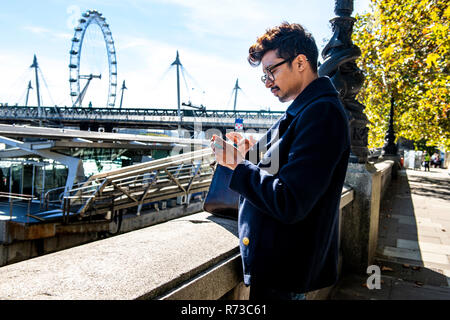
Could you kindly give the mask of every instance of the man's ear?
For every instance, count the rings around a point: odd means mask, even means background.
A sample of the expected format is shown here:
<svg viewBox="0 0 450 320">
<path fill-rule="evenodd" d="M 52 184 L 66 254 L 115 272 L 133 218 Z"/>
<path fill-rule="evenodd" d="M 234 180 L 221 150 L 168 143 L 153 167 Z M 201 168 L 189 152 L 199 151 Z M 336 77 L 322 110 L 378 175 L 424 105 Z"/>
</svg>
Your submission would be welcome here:
<svg viewBox="0 0 450 320">
<path fill-rule="evenodd" d="M 297 56 L 295 60 L 295 64 L 297 67 L 298 71 L 304 71 L 307 66 L 307 59 L 305 55 L 301 54 Z"/>
</svg>

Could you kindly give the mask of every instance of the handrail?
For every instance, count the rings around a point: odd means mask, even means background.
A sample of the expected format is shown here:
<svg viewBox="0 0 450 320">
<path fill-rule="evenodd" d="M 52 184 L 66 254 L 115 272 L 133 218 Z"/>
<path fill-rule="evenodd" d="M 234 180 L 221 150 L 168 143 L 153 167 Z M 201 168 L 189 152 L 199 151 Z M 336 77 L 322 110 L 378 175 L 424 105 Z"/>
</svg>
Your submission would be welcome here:
<svg viewBox="0 0 450 320">
<path fill-rule="evenodd" d="M 63 206 L 64 216 L 68 216 L 72 211 L 81 218 L 95 214 L 104 214 L 125 208 L 138 207 L 138 215 L 143 204 L 179 196 L 183 196 L 184 202 L 189 202 L 188 194 L 205 191 L 209 188 L 213 171 L 209 163 L 213 160 L 213 152 L 209 147 L 200 150 L 143 163 L 93 175 L 80 186 L 65 192 L 63 200 Z"/>
<path fill-rule="evenodd" d="M 0 197 L 4 197 L 9 198 L 9 200 L 10 220 L 12 220 L 13 204 L 12 198 L 13 199 L 24 200 L 28 201 L 27 214 L 25 215 L 30 216 L 30 213 L 31 201 L 37 198 L 33 195 L 23 194 L 19 194 L 7 192 L 0 192 Z"/>
<path fill-rule="evenodd" d="M 48 206 L 50 201 L 49 199 L 48 201 L 50 193 L 59 190 L 65 190 L 66 187 L 57 187 L 47 190 L 47 191 L 44 195 L 43 203 L 43 207 L 45 207 L 47 211 L 48 210 Z M 59 201 L 61 204 L 62 206 L 62 197 L 64 194 L 64 192 L 58 196 L 59 200 L 54 200 L 52 201 L 57 202 Z M 79 182 L 74 184 L 75 186 L 84 184 L 84 182 Z"/>
<path fill-rule="evenodd" d="M 25 200 L 32 200 L 36 197 L 35 196 L 26 194 L 20 194 L 5 192 L 0 192 L 0 197 L 6 197 L 14 199 Z"/>
<path fill-rule="evenodd" d="M 158 108 L 124 108 L 120 109 L 114 108 L 94 108 L 72 107 L 57 107 L 56 110 L 54 106 L 41 106 L 41 113 L 43 117 L 53 116 L 60 117 L 68 114 L 81 115 L 85 116 L 90 115 L 122 115 L 127 116 L 131 115 L 148 116 L 178 116 L 178 109 Z M 182 114 L 185 118 L 190 116 L 199 117 L 204 117 L 208 118 L 213 117 L 223 117 L 234 118 L 238 117 L 243 118 L 253 118 L 265 119 L 275 115 L 276 116 L 280 115 L 285 111 L 251 110 L 237 110 L 217 109 L 203 110 L 181 109 Z M 16 116 L 18 116 L 17 112 L 29 115 L 38 116 L 38 107 L 22 106 L 0 106 L 0 111 L 10 111 Z"/>
</svg>

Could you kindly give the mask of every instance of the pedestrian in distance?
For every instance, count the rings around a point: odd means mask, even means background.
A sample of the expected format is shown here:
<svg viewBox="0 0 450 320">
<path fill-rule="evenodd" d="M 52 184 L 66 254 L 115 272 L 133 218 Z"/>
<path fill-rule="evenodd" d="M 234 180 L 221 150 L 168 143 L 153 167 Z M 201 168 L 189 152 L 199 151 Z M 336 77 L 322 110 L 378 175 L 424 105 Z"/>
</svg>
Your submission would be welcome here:
<svg viewBox="0 0 450 320">
<path fill-rule="evenodd" d="M 424 167 L 424 171 L 427 171 L 427 168 L 429 172 L 430 170 L 430 155 L 426 152 L 428 151 L 424 151 L 423 154 Z"/>
<path fill-rule="evenodd" d="M 431 159 L 431 163 L 434 168 L 436 168 L 440 167 L 440 161 L 439 154 L 436 152 L 432 155 Z"/>
<path fill-rule="evenodd" d="M 258 142 L 248 141 L 239 133 L 227 134 L 228 142 L 217 136 L 212 137 L 211 146 L 218 164 L 234 170 L 229 187 L 240 194 L 238 223 L 239 241 L 243 270 L 243 280 L 246 286 L 250 286 L 250 300 L 270 299 L 283 300 L 303 300 L 307 292 L 330 286 L 337 282 L 338 272 L 339 205 L 350 152 L 350 142 L 348 120 L 335 88 L 328 77 L 319 77 L 317 71 L 318 50 L 313 36 L 299 24 L 285 22 L 269 29 L 249 49 L 248 61 L 253 66 L 262 65 L 262 83 L 282 102 L 291 102 L 282 116 Z M 328 156 L 321 156 L 325 150 Z"/>
</svg>

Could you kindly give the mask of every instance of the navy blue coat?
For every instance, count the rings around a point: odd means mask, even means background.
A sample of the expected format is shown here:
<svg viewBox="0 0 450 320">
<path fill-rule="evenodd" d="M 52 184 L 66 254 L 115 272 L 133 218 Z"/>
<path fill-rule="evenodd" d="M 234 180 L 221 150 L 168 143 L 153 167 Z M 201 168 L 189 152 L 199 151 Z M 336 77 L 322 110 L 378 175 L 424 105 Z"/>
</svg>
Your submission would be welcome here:
<svg viewBox="0 0 450 320">
<path fill-rule="evenodd" d="M 235 168 L 229 187 L 240 194 L 238 226 L 244 277 L 244 284 L 249 285 L 256 283 L 280 289 L 303 293 L 332 285 L 337 281 L 339 216 L 339 205 L 350 152 L 350 143 L 348 119 L 335 89 L 328 77 L 320 77 L 309 84 L 293 102 L 284 114 L 247 154 L 246 160 Z"/>
</svg>

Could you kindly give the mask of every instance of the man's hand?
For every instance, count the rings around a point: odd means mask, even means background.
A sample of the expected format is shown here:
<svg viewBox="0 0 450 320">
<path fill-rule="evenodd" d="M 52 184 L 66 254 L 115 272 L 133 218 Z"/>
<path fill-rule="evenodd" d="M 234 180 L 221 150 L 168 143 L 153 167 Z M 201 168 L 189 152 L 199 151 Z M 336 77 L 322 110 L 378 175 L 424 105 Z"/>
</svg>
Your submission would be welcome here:
<svg viewBox="0 0 450 320">
<path fill-rule="evenodd" d="M 249 139 L 243 138 L 241 134 L 237 132 L 230 132 L 226 134 L 226 136 L 229 140 L 235 142 L 233 143 L 237 145 L 237 148 L 242 155 L 245 156 L 249 149 L 257 142 L 253 137 L 251 134 L 249 137 Z"/>
<path fill-rule="evenodd" d="M 236 167 L 236 166 L 244 160 L 244 157 L 240 151 L 230 143 L 224 141 L 223 139 L 216 135 L 212 136 L 210 145 L 215 155 L 216 161 L 221 165 L 229 168 L 233 171 Z"/>
</svg>

